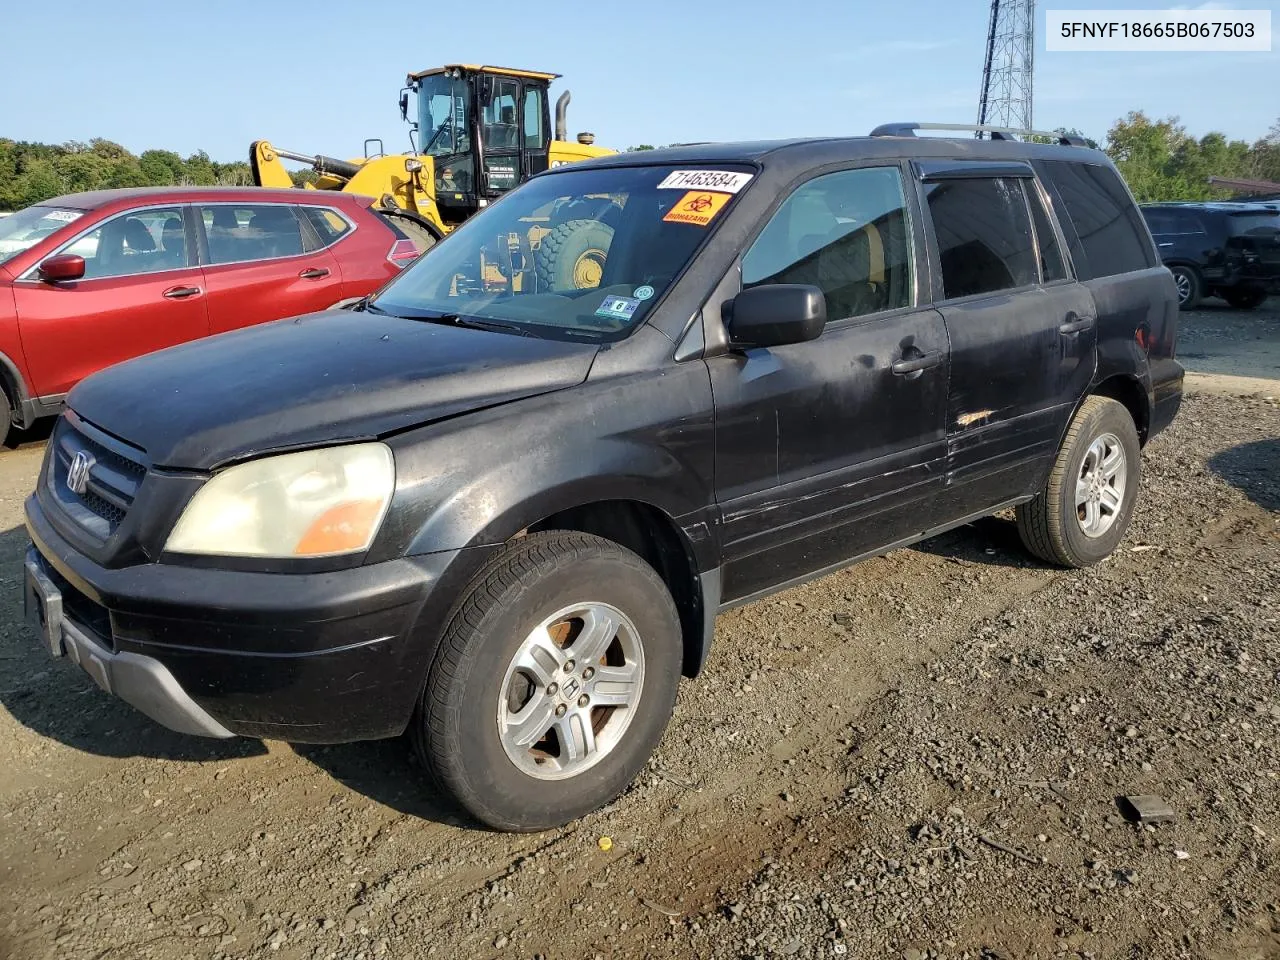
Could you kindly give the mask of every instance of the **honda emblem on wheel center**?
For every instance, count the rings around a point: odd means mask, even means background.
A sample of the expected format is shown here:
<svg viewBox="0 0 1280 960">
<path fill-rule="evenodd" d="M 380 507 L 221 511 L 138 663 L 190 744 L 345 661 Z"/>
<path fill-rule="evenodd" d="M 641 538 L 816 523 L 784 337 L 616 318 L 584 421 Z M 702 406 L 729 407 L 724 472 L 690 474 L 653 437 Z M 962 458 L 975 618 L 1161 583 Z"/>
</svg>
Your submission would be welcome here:
<svg viewBox="0 0 1280 960">
<path fill-rule="evenodd" d="M 91 469 L 95 463 L 95 459 L 88 453 L 84 451 L 78 451 L 69 465 L 66 480 L 66 484 L 69 490 L 78 495 L 83 495 L 87 488 Z"/>
</svg>

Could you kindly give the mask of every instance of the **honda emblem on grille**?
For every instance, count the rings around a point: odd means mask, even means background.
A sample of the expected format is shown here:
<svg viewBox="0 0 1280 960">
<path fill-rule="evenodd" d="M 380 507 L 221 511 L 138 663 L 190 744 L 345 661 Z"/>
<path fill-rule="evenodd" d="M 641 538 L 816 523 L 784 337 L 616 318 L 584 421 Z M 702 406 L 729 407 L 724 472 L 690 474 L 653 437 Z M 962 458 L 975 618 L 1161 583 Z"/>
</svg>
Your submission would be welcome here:
<svg viewBox="0 0 1280 960">
<path fill-rule="evenodd" d="M 86 492 L 90 476 L 90 472 L 96 461 L 93 456 L 83 450 L 76 453 L 69 466 L 66 479 L 66 485 L 75 494 L 82 495 Z"/>
</svg>

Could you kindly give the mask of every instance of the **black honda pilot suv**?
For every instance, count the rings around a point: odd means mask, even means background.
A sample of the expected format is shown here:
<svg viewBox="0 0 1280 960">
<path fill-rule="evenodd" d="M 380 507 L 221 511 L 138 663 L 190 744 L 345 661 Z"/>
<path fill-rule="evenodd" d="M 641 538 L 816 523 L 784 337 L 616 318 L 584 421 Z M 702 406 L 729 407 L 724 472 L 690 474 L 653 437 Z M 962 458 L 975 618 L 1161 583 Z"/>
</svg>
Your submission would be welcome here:
<svg viewBox="0 0 1280 960">
<path fill-rule="evenodd" d="M 26 605 L 51 653 L 70 657 L 103 687 L 178 732 L 325 743 L 410 734 L 437 783 L 480 821 L 502 829 L 535 830 L 570 821 L 620 794 L 648 759 L 673 710 L 679 678 L 702 670 L 718 612 L 1009 507 L 1028 550 L 1047 563 L 1077 568 L 1107 558 L 1125 533 L 1139 496 L 1141 447 L 1176 416 L 1183 372 L 1174 358 L 1177 290 L 1128 191 L 1105 155 L 1076 144 L 920 137 L 901 124 L 861 138 L 687 146 L 568 165 L 538 176 L 480 213 L 358 308 L 279 321 L 142 357 L 83 381 L 52 434 L 36 491 L 27 501 Z"/>
</svg>

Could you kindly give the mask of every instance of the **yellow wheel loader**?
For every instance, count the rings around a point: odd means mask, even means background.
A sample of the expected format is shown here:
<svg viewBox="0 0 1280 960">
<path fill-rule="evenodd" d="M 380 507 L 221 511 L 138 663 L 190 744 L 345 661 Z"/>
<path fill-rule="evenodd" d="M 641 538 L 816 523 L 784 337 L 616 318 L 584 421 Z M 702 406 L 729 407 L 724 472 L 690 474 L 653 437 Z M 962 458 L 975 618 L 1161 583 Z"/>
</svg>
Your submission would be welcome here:
<svg viewBox="0 0 1280 960">
<path fill-rule="evenodd" d="M 302 154 L 280 149 L 261 139 L 251 145 L 250 163 L 256 184 L 268 187 L 289 187 L 295 185 L 282 159 L 309 164 L 317 176 L 310 189 L 337 190 L 375 197 L 379 208 L 423 251 L 485 205 L 537 173 L 551 167 L 614 152 L 594 145 L 592 134 L 578 133 L 576 142 L 567 141 L 566 112 L 571 95 L 566 90 L 556 103 L 554 139 L 547 91 L 557 74 L 476 65 L 450 65 L 409 74 L 399 102 L 402 117 L 410 123 L 413 154 L 380 154 L 352 160 Z M 416 113 L 410 119 L 411 97 L 416 95 Z"/>
</svg>

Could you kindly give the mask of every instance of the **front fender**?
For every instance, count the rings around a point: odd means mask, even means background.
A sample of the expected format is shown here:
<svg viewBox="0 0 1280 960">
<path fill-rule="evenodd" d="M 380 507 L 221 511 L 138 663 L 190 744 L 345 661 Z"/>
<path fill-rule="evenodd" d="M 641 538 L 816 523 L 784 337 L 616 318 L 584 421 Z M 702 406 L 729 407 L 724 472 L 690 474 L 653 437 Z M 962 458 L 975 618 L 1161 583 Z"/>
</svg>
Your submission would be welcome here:
<svg viewBox="0 0 1280 960">
<path fill-rule="evenodd" d="M 675 364 L 661 376 L 650 372 L 577 387 L 481 411 L 390 439 L 396 457 L 398 486 L 389 515 L 367 561 L 503 543 L 536 522 L 565 509 L 608 500 L 632 500 L 652 506 L 685 527 L 706 527 L 712 502 L 713 418 L 709 380 L 704 363 Z M 690 538 L 699 544 L 697 562 L 714 564 L 715 546 L 705 534 Z"/>
</svg>

